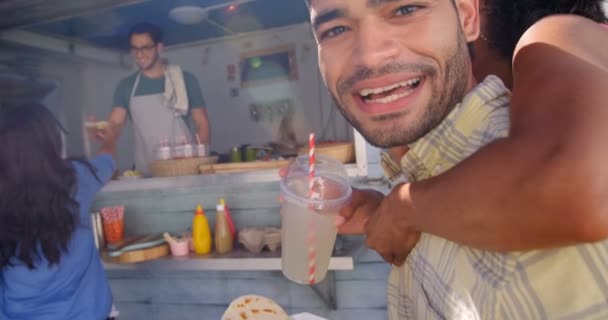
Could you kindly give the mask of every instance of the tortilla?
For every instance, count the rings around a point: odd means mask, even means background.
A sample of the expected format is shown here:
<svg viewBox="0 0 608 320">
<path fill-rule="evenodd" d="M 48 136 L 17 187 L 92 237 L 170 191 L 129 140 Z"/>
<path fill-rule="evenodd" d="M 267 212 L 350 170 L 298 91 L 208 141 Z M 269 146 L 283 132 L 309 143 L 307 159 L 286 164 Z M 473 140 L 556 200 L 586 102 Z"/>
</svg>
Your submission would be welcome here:
<svg viewBox="0 0 608 320">
<path fill-rule="evenodd" d="M 233 300 L 222 317 L 222 320 L 288 320 L 288 315 L 277 303 L 268 298 L 255 295 L 245 295 Z"/>
<path fill-rule="evenodd" d="M 105 121 L 101 121 L 97 122 L 87 122 L 85 123 L 85 127 L 92 129 L 102 130 L 106 128 L 109 124 L 109 122 Z"/>
</svg>

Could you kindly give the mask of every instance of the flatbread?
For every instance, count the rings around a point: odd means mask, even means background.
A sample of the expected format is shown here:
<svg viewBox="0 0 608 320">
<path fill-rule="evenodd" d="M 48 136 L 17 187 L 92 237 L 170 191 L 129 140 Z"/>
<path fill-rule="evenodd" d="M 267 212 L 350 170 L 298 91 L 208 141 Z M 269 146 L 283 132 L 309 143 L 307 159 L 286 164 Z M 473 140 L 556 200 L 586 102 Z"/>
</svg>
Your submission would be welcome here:
<svg viewBox="0 0 608 320">
<path fill-rule="evenodd" d="M 288 315 L 277 303 L 270 299 L 265 297 L 254 295 L 245 295 L 233 300 L 222 317 L 222 320 L 288 320 Z"/>
<path fill-rule="evenodd" d="M 86 122 L 85 125 L 86 128 L 101 130 L 105 129 L 109 124 L 109 122 L 105 121 L 99 121 L 97 122 Z"/>
</svg>

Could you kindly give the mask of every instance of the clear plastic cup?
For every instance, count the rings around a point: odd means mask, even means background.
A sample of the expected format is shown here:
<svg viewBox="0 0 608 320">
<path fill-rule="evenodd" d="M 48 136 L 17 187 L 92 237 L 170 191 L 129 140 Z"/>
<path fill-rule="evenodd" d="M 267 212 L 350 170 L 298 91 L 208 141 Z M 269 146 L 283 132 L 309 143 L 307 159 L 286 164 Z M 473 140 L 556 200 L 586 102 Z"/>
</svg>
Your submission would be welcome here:
<svg viewBox="0 0 608 320">
<path fill-rule="evenodd" d="M 101 209 L 100 211 L 102 219 L 103 231 L 106 244 L 116 244 L 121 242 L 124 238 L 124 206 L 116 206 L 114 207 L 106 207 Z"/>
<path fill-rule="evenodd" d="M 351 199 L 352 189 L 349 183 L 347 173 L 342 163 L 331 158 L 317 155 L 315 165 L 315 175 L 311 198 L 308 156 L 299 156 L 288 168 L 286 174 L 280 182 L 281 194 L 282 246 L 282 272 L 289 280 L 302 284 L 314 284 L 322 281 L 327 273 L 337 234 L 337 228 L 334 223 L 340 209 Z"/>
</svg>

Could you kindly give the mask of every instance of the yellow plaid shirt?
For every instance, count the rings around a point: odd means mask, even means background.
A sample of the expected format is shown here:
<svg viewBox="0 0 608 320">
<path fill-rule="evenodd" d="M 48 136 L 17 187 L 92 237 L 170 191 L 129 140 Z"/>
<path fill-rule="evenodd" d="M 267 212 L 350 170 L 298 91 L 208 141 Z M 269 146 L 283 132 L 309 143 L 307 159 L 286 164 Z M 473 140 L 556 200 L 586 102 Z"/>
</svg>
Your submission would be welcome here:
<svg viewBox="0 0 608 320">
<path fill-rule="evenodd" d="M 608 242 L 575 246 L 558 249 L 506 254 L 473 249 L 433 235 L 423 234 L 419 242 L 402 267 L 394 267 L 389 277 L 388 298 L 390 319 L 518 319 L 608 319 Z M 486 144 L 509 133 L 509 92 L 497 77 L 490 76 L 470 92 L 439 126 L 413 145 L 400 164 L 407 179 L 412 182 L 422 180 L 442 173 L 466 158 Z M 479 190 L 479 196 L 483 197 L 483 190 Z"/>
</svg>

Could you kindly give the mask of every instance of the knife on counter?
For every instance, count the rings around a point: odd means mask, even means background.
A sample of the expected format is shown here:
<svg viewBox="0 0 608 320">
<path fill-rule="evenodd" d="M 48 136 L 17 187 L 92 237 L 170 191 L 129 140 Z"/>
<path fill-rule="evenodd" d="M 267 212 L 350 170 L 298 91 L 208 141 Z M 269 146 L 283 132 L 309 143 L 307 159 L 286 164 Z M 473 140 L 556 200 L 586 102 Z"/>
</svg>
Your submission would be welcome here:
<svg viewBox="0 0 608 320">
<path fill-rule="evenodd" d="M 154 247 L 166 243 L 166 240 L 164 239 L 162 234 L 154 234 L 150 235 L 146 235 L 140 236 L 130 237 L 117 244 L 108 244 L 108 250 L 107 254 L 111 257 L 117 257 L 127 252 L 137 250 L 145 249 Z"/>
</svg>

